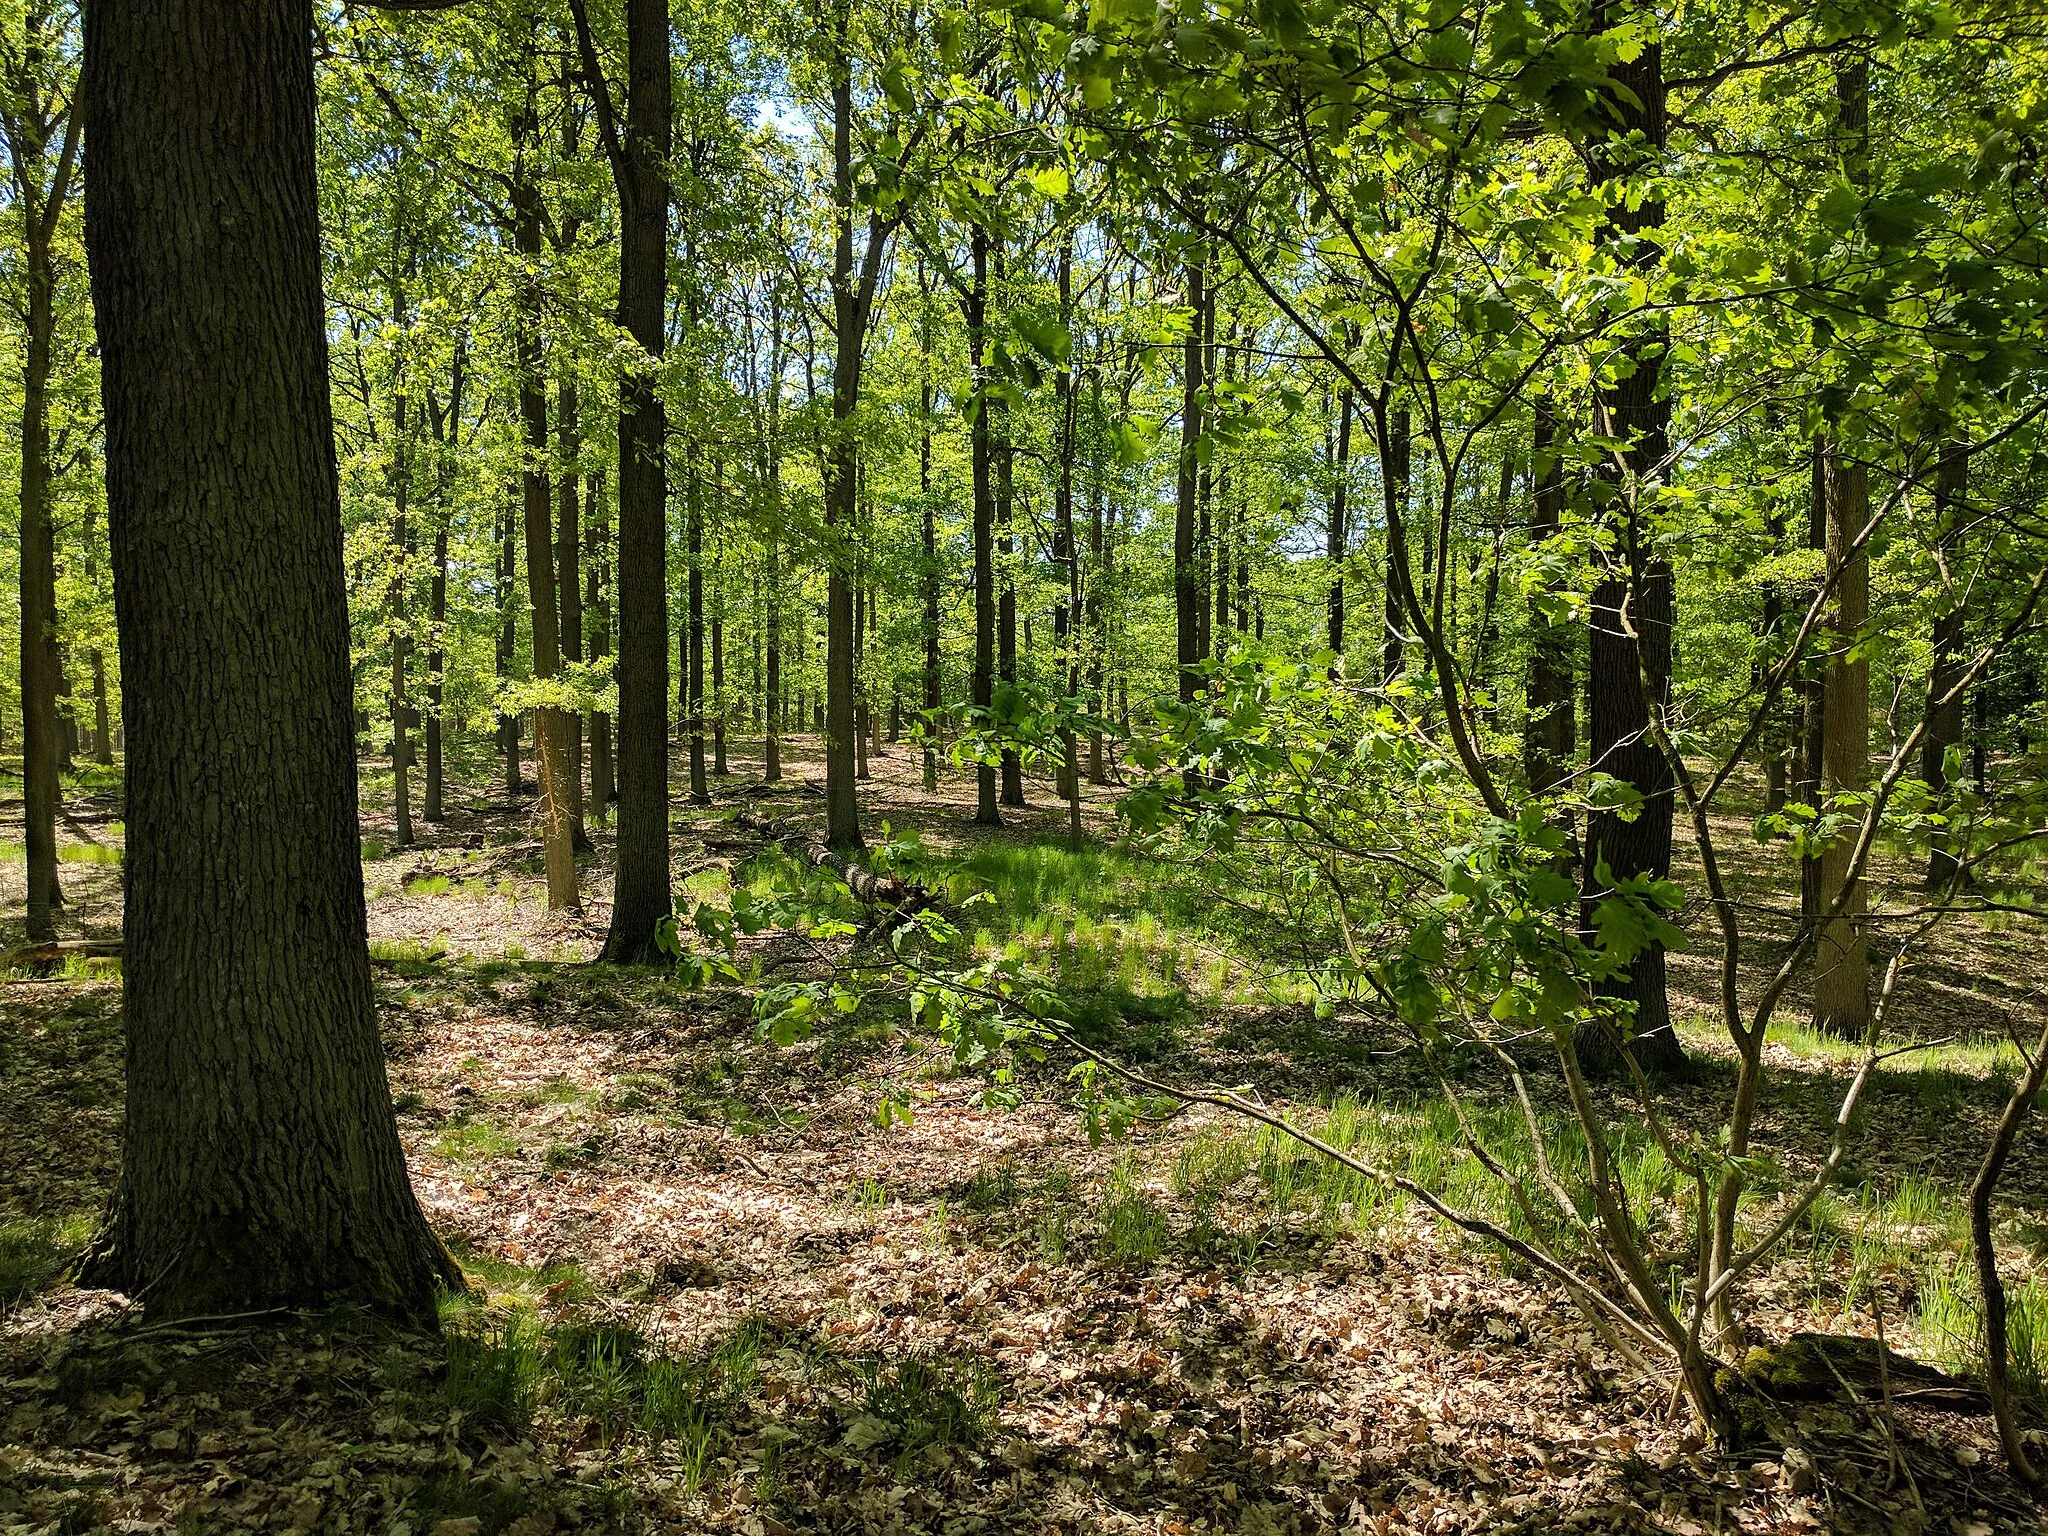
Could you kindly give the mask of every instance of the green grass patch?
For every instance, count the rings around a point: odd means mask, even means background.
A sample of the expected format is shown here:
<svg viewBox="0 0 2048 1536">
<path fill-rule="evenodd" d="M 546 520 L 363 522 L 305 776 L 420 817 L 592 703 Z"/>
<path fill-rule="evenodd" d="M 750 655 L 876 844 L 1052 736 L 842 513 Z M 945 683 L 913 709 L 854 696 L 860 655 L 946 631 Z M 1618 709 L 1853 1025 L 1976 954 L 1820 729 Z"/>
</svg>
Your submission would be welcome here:
<svg viewBox="0 0 2048 1536">
<path fill-rule="evenodd" d="M 84 1212 L 61 1218 L 19 1218 L 0 1220 L 0 1311 L 4 1311 L 54 1279 L 83 1253 L 95 1230 L 94 1218 Z"/>
<path fill-rule="evenodd" d="M 435 1153 L 451 1160 L 468 1162 L 492 1160 L 516 1154 L 519 1150 L 519 1143 L 510 1133 L 488 1121 L 471 1121 L 448 1129 L 435 1142 Z"/>
</svg>

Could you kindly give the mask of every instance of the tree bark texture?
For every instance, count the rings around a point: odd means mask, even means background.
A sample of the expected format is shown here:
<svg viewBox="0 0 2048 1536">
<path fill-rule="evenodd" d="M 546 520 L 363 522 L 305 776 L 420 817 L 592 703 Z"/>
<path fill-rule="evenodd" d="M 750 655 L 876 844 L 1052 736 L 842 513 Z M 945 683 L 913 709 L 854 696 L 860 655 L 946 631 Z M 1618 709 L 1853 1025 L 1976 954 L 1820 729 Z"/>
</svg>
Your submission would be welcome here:
<svg viewBox="0 0 2048 1536">
<path fill-rule="evenodd" d="M 628 78 L 624 137 L 612 164 L 621 206 L 618 319 L 641 351 L 641 366 L 624 371 L 620 388 L 617 586 L 619 711 L 616 750 L 619 799 L 614 905 L 602 958 L 619 964 L 656 961 L 655 929 L 671 912 L 667 738 L 666 415 L 653 375 L 663 353 L 670 190 L 666 171 L 672 139 L 672 66 L 668 0 L 625 0 Z"/>
<path fill-rule="evenodd" d="M 102 363 L 110 537 L 129 733 L 124 939 L 127 1109 L 118 1195 L 84 1276 L 127 1291 L 160 1316 L 325 1306 L 337 1297 L 431 1321 L 436 1288 L 461 1276 L 427 1225 L 408 1182 L 375 1022 L 359 852 L 348 619 L 320 276 L 311 6 L 303 0 L 226 0 L 207 6 L 128 0 L 88 7 L 81 97 L 94 165 L 86 196 L 86 234 Z"/>
</svg>

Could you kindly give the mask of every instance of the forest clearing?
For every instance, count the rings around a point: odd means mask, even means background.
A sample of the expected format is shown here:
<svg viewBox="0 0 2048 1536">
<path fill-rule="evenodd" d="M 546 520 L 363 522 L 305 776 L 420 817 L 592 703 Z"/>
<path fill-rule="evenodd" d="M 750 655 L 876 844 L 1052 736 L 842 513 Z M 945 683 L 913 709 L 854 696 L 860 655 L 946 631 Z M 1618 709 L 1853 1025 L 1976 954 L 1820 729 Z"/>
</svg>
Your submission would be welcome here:
<svg viewBox="0 0 2048 1536">
<path fill-rule="evenodd" d="M 1094 1148 L 1048 1072 L 1015 1109 L 983 1106 L 977 1079 L 868 1009 L 797 1048 L 760 1040 L 742 996 L 690 990 L 656 972 L 594 968 L 603 916 L 550 917 L 531 804 L 460 794 L 443 829 L 406 854 L 390 849 L 388 818 L 365 817 L 371 946 L 398 1118 L 420 1202 L 477 1287 L 428 1345 L 344 1311 L 269 1325 L 123 1330 L 103 1294 L 47 1291 L 8 1317 L 0 1363 L 7 1530 L 709 1530 L 1274 1531 L 2035 1529 L 2035 1505 L 2007 1476 L 1981 1402 L 1791 1403 L 1801 1449 L 1718 1454 L 1553 1295 L 1437 1221 L 1209 1111 L 1176 1115 Z M 1457 1154 L 1412 1053 L 1361 1017 L 1325 1024 L 1261 986 L 1261 947 L 1204 924 L 1198 885 L 1136 858 L 1068 853 L 1057 801 L 998 833 L 972 827 L 972 776 L 949 773 L 932 796 L 902 747 L 875 756 L 866 809 L 1007 896 L 980 941 L 1046 951 L 1100 997 L 1103 1034 L 1149 1070 L 1190 1082 L 1249 1082 L 1274 1104 L 1378 1114 L 1415 1164 Z M 1830 1203 L 1755 1287 L 1761 1336 L 1888 1334 L 1913 1357 L 1970 1370 L 1961 1186 L 1945 1149 L 1987 1136 L 2018 1053 L 1982 1045 L 2040 984 L 2040 956 L 2016 934 L 1972 934 L 1975 967 L 1929 965 L 1900 1010 L 1924 1031 L 1968 1020 L 1967 1040 L 1909 1057 L 1872 1092 L 1870 1137 Z M 117 963 L 81 960 L 68 978 L 6 982 L 15 1031 L 0 1079 L 0 1288 L 27 1286 L 96 1219 L 114 1179 L 120 1093 Z M 760 795 L 758 743 L 737 741 L 715 805 L 676 820 L 679 867 L 726 854 L 687 885 L 709 893 L 750 861 L 734 817 L 818 819 L 816 743 L 790 739 L 782 794 Z M 1770 1049 L 1783 1074 L 1770 1111 L 1794 1156 L 1818 1155 L 1849 1064 L 1842 1045 L 1795 1029 Z M 117 865 L 97 864 L 75 889 L 70 935 L 118 932 Z M 914 1102 L 910 1124 L 876 1125 L 876 1103 L 891 1089 Z M 73 830 L 85 846 L 119 844 L 86 803 Z M 2015 1155 L 2014 1185 L 2043 1187 L 2039 1143 Z M 1090 792 L 1090 831 L 1112 832 L 1109 793 Z M 1679 966 L 1680 994 L 1712 989 L 1703 967 Z M 1712 1062 L 1711 1031 L 1692 1024 L 1685 1039 Z M 604 832 L 585 880 L 603 889 Z"/>
<path fill-rule="evenodd" d="M 0 1536 L 1111 1533 L 1842 1532 L 1966 1536 L 2048 1531 L 2048 517 L 2048 8 L 2033 0 L 3 0 L 0 18 L 0 878 Z"/>
</svg>

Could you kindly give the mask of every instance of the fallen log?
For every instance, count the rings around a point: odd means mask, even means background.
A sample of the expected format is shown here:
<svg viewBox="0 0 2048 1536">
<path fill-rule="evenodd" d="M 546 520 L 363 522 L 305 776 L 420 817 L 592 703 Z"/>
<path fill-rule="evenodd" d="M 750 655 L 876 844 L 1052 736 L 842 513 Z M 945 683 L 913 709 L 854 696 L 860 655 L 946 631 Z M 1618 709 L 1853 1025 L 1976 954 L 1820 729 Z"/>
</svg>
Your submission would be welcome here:
<svg viewBox="0 0 2048 1536">
<path fill-rule="evenodd" d="M 0 968 L 20 968 L 57 964 L 71 958 L 119 958 L 122 948 L 120 939 L 72 939 L 26 945 L 0 955 Z"/>
<path fill-rule="evenodd" d="M 940 898 L 921 885 L 894 875 L 883 875 L 832 850 L 827 844 L 785 823 L 755 817 L 744 810 L 735 817 L 733 825 L 753 833 L 813 867 L 829 869 L 841 878 L 855 898 L 865 904 L 889 907 L 898 918 L 937 906 Z"/>
<path fill-rule="evenodd" d="M 1989 1398 L 1981 1388 L 1885 1347 L 1873 1339 L 1856 1336 L 1797 1333 L 1783 1344 L 1752 1347 L 1738 1368 L 1743 1379 L 1776 1400 L 1878 1400 L 1887 1394 L 1894 1401 L 1971 1414 L 1989 1411 Z"/>
</svg>

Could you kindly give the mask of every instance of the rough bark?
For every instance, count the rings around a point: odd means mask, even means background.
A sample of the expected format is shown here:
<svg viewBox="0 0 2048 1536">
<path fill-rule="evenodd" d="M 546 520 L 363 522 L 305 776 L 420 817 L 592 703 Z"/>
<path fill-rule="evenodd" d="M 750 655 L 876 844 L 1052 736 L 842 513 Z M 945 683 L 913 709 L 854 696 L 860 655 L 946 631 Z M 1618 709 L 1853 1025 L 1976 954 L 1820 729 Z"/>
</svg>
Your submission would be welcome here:
<svg viewBox="0 0 2048 1536">
<path fill-rule="evenodd" d="M 600 103 L 600 119 L 621 207 L 618 319 L 640 351 L 639 365 L 623 371 L 620 385 L 617 586 L 618 617 L 617 862 L 612 916 L 601 958 L 616 964 L 658 960 L 655 931 L 674 906 L 670 879 L 667 728 L 666 415 L 654 378 L 664 347 L 670 187 L 666 174 L 672 139 L 669 0 L 625 0 L 627 47 L 626 107 L 622 133 L 612 117 L 610 87 L 601 74 L 581 0 L 575 0 L 575 16 L 587 83 Z"/>
<path fill-rule="evenodd" d="M 94 165 L 86 196 L 86 235 L 102 364 L 109 524 L 129 738 L 124 938 L 127 1111 L 118 1194 L 83 1278 L 127 1291 L 164 1316 L 329 1306 L 337 1297 L 431 1322 L 436 1289 L 461 1277 L 427 1225 L 409 1185 L 376 1027 L 359 856 L 347 605 L 320 279 L 311 6 L 303 0 L 231 0 L 205 7 L 131 0 L 87 9 L 81 102 Z"/>
</svg>

